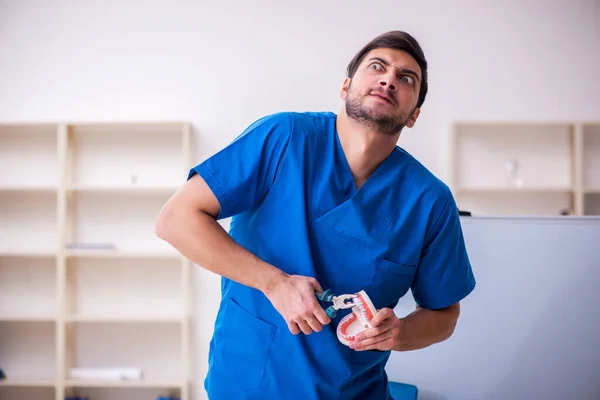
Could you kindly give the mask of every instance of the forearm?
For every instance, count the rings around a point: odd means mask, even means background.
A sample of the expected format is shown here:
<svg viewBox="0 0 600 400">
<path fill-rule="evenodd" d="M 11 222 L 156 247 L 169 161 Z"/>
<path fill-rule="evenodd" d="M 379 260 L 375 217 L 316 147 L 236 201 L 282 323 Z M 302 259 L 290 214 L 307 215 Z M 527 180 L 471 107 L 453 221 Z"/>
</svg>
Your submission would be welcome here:
<svg viewBox="0 0 600 400">
<path fill-rule="evenodd" d="M 193 262 L 206 269 L 242 284 L 265 292 L 280 278 L 284 275 L 281 270 L 265 262 L 235 242 L 212 216 L 199 210 L 179 209 L 171 209 L 163 213 L 157 222 L 156 233 L 159 237 L 169 243 L 182 254 Z"/>
<path fill-rule="evenodd" d="M 393 350 L 400 351 L 417 350 L 448 339 L 454 331 L 459 314 L 459 305 L 456 304 L 445 309 L 439 310 L 431 310 L 423 308 L 418 308 L 414 311 L 405 317 L 400 319 L 400 328 L 397 342 Z"/>
</svg>

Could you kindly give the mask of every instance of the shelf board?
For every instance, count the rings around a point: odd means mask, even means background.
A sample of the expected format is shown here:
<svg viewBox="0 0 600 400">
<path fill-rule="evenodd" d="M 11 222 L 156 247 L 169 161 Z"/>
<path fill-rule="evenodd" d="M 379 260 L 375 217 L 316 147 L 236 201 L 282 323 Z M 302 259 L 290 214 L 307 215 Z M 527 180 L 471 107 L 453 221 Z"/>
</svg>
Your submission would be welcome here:
<svg viewBox="0 0 600 400">
<path fill-rule="evenodd" d="M 125 315 L 121 316 L 113 314 L 108 315 L 71 315 L 66 318 L 67 322 L 80 323 L 162 323 L 160 324 L 166 323 L 170 324 L 177 323 L 182 323 L 185 319 L 181 316 L 155 316 L 133 315 Z"/>
<path fill-rule="evenodd" d="M 28 193 L 33 193 L 48 194 L 57 193 L 57 188 L 52 186 L 29 186 L 7 185 L 2 185 L 0 188 L 0 192 L 12 192 L 17 193 L 21 192 Z"/>
<path fill-rule="evenodd" d="M 509 128 L 516 127 L 566 127 L 574 125 L 573 121 L 563 120 L 550 121 L 546 120 L 474 120 L 461 120 L 453 123 L 454 126 L 462 128 L 482 127 L 486 128 L 509 127 Z"/>
<path fill-rule="evenodd" d="M 107 388 L 166 388 L 164 389 L 173 388 L 179 388 L 183 386 L 182 381 L 170 380 L 162 381 L 158 380 L 94 380 L 72 379 L 66 381 L 66 387 Z"/>
<path fill-rule="evenodd" d="M 56 318 L 52 316 L 39 316 L 13 315 L 14 316 L 8 315 L 4 316 L 0 314 L 0 322 L 56 322 Z"/>
<path fill-rule="evenodd" d="M 166 195 L 175 193 L 180 188 L 177 186 L 114 186 L 104 185 L 100 186 L 90 185 L 75 185 L 69 187 L 67 190 L 72 193 L 86 193 L 109 194 L 127 194 L 150 195 Z"/>
<path fill-rule="evenodd" d="M 538 188 L 534 187 L 512 188 L 504 187 L 472 188 L 460 187 L 456 189 L 456 193 L 465 194 L 518 194 L 516 193 L 531 194 L 558 193 L 564 194 L 573 192 L 573 188 L 562 188 L 540 187 Z"/>
<path fill-rule="evenodd" d="M 34 258 L 56 258 L 56 252 L 46 251 L 0 251 L 0 257 L 11 257 Z"/>
<path fill-rule="evenodd" d="M 33 128 L 44 128 L 53 129 L 57 128 L 59 124 L 58 122 L 44 121 L 30 121 L 32 122 L 24 121 L 6 121 L 4 122 L 0 122 L 0 128 L 24 128 L 28 129 Z"/>
<path fill-rule="evenodd" d="M 600 194 L 600 188 L 587 188 L 589 189 L 584 189 L 584 194 Z"/>
<path fill-rule="evenodd" d="M 66 255 L 67 257 L 78 258 L 96 258 L 129 259 L 164 259 L 177 260 L 181 258 L 181 254 L 174 252 L 138 252 L 111 250 L 67 250 Z"/>
<path fill-rule="evenodd" d="M 189 124 L 188 122 L 180 121 L 113 121 L 109 122 L 99 121 L 69 121 L 65 123 L 70 126 L 69 127 L 77 129 L 78 128 L 91 128 L 100 130 L 104 130 L 128 128 L 139 128 L 155 130 L 166 129 L 179 129 Z"/>
<path fill-rule="evenodd" d="M 55 387 L 55 381 L 51 380 L 27 379 L 11 378 L 0 380 L 0 387 L 49 387 L 47 388 Z"/>
</svg>

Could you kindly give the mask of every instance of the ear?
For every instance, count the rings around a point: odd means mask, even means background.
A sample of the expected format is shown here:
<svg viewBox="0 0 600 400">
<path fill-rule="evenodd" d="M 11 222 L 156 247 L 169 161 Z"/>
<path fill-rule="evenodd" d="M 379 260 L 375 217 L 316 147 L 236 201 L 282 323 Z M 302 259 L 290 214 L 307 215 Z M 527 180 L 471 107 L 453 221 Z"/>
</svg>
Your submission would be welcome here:
<svg viewBox="0 0 600 400">
<path fill-rule="evenodd" d="M 406 127 L 411 128 L 415 125 L 417 119 L 420 113 L 420 108 L 416 108 L 408 121 L 407 120 Z"/>
<path fill-rule="evenodd" d="M 346 100 L 348 93 L 349 85 L 350 87 L 351 78 L 347 77 L 344 80 L 343 84 L 340 91 L 340 98 L 344 101 Z"/>
</svg>

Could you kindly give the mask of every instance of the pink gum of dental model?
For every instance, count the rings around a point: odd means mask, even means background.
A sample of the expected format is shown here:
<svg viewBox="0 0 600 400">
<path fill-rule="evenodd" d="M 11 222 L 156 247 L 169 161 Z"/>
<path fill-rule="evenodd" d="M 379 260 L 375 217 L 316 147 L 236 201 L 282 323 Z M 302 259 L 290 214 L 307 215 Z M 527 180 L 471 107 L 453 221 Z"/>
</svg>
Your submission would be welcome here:
<svg viewBox="0 0 600 400">
<path fill-rule="evenodd" d="M 352 312 L 343 318 L 338 325 L 337 330 L 337 335 L 340 342 L 347 346 L 353 341 L 356 335 L 371 327 L 371 321 L 377 312 L 370 299 L 365 291 L 360 291 L 353 300 L 355 304 L 351 310 Z"/>
</svg>

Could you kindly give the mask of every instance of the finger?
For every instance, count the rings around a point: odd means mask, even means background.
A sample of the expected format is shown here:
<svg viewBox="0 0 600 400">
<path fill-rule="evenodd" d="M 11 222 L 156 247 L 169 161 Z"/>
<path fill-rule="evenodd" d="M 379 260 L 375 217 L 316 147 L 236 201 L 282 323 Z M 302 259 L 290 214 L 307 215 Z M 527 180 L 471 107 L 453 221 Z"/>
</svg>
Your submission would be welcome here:
<svg viewBox="0 0 600 400">
<path fill-rule="evenodd" d="M 361 341 L 366 339 L 373 338 L 382 334 L 388 330 L 390 329 L 390 327 L 384 324 L 377 327 L 367 329 L 355 336 L 355 340 Z"/>
<path fill-rule="evenodd" d="M 293 321 L 288 323 L 288 327 L 290 331 L 293 335 L 298 335 L 296 334 L 300 333 L 300 329 L 298 325 L 294 322 Z"/>
<path fill-rule="evenodd" d="M 387 341 L 378 342 L 374 344 L 365 346 L 364 347 L 362 346 L 358 348 L 354 348 L 355 351 L 363 351 L 374 350 L 385 351 L 392 350 L 393 346 L 390 341 L 389 343 L 389 338 Z"/>
<path fill-rule="evenodd" d="M 323 292 L 323 290 L 321 286 L 315 278 L 309 278 L 309 282 L 313 288 L 315 292 Z"/>
<path fill-rule="evenodd" d="M 384 308 L 379 310 L 371 321 L 371 326 L 375 327 L 379 326 L 382 322 L 389 318 L 393 316 L 395 317 L 395 315 L 392 309 L 388 308 Z"/>
<path fill-rule="evenodd" d="M 318 319 L 313 316 L 308 318 L 307 317 L 306 321 L 312 330 L 312 331 L 319 332 L 322 330 L 322 325 L 319 321 Z"/>
<path fill-rule="evenodd" d="M 369 328 L 358 334 L 355 338 L 358 341 L 362 341 L 369 338 L 373 338 L 383 334 L 393 329 L 394 325 L 394 318 L 388 318 L 382 322 L 379 326 L 375 327 Z"/>
<path fill-rule="evenodd" d="M 393 333 L 390 329 L 386 331 L 373 337 L 368 338 L 361 340 L 356 340 L 356 339 L 352 342 L 350 347 L 356 350 L 368 349 L 371 345 L 377 347 L 377 344 L 384 342 L 389 339 L 393 337 Z"/>
<path fill-rule="evenodd" d="M 308 324 L 305 320 L 298 320 L 296 322 L 300 329 L 304 334 L 308 335 L 312 333 L 312 330 Z"/>
<path fill-rule="evenodd" d="M 317 319 L 322 325 L 326 325 L 330 323 L 331 321 L 330 317 L 327 314 L 320 305 L 315 306 L 315 310 L 314 314 Z"/>
</svg>

